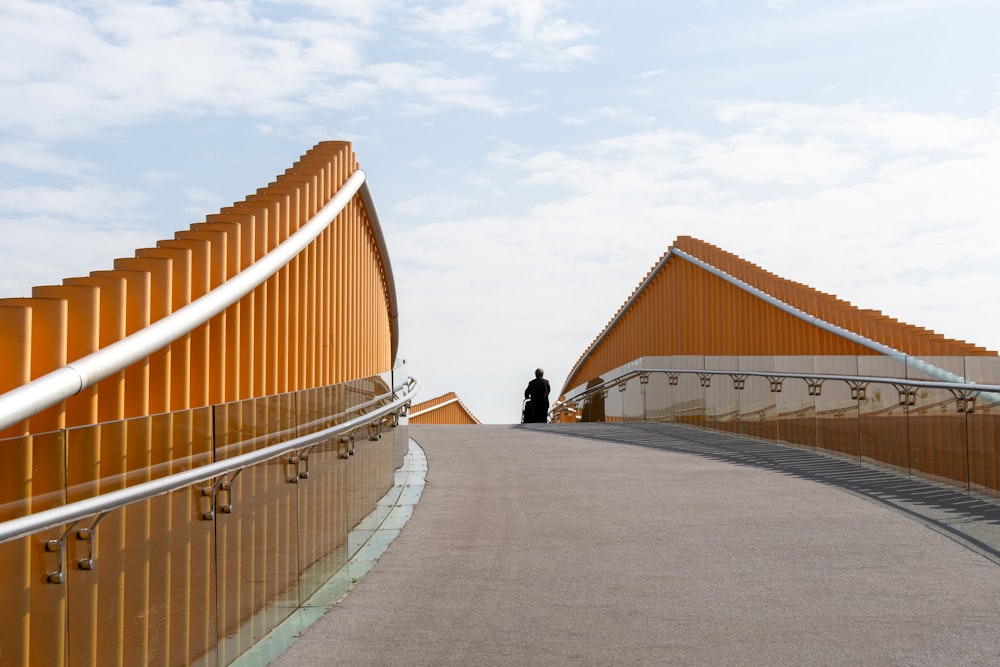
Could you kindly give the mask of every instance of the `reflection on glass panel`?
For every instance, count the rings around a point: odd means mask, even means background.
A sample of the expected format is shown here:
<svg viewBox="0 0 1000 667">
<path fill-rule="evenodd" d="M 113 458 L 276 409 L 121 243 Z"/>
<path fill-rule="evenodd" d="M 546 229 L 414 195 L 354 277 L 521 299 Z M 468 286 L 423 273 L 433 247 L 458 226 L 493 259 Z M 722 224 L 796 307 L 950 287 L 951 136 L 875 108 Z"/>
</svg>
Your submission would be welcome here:
<svg viewBox="0 0 1000 667">
<path fill-rule="evenodd" d="M 605 387 L 602 391 L 598 392 L 599 398 L 603 398 L 604 421 L 611 422 L 618 422 L 623 421 L 622 395 L 614 384 L 609 387 Z"/>
<path fill-rule="evenodd" d="M 707 412 L 705 388 L 701 387 L 701 380 L 697 374 L 689 373 L 681 373 L 676 378 L 677 384 L 672 386 L 672 393 L 675 399 L 674 408 L 674 414 L 676 422 L 705 426 Z"/>
<path fill-rule="evenodd" d="M 864 460 L 905 471 L 909 469 L 912 459 L 907 436 L 907 419 L 905 406 L 901 405 L 899 392 L 894 385 L 883 383 L 869 383 L 860 392 L 858 402 L 860 425 L 861 455 Z"/>
<path fill-rule="evenodd" d="M 997 497 L 1000 486 L 1000 460 L 997 455 L 1000 448 L 1000 392 L 984 392 L 974 397 L 974 402 L 965 404 L 968 439 L 969 463 L 970 472 L 969 485 L 971 489 Z M 977 383 L 1000 386 L 1000 357 L 969 357 L 965 359 L 965 375 L 968 379 Z"/>
<path fill-rule="evenodd" d="M 796 382 L 805 385 L 807 394 L 811 393 L 815 402 L 816 426 L 816 446 L 833 454 L 851 458 L 859 458 L 862 446 L 859 441 L 858 402 L 856 395 L 846 382 L 838 380 L 821 380 L 814 378 L 806 380 L 800 379 L 795 380 L 789 379 L 789 383 Z M 823 356 L 814 358 L 814 367 L 817 375 L 853 375 L 856 371 L 856 357 Z"/>
<path fill-rule="evenodd" d="M 64 607 L 67 597 L 66 586 L 47 583 L 48 577 L 65 577 L 68 570 L 60 556 L 66 551 L 45 552 L 43 546 L 47 540 L 58 540 L 67 534 L 67 529 L 56 528 L 0 545 L 0 598 L 2 605 L 0 616 L 0 643 L 4 663 L 20 660 L 22 664 L 61 664 L 66 656 Z M 0 440 L 0 453 L 3 463 L 0 467 L 0 522 L 63 505 L 66 501 L 64 466 L 50 463 L 65 461 L 65 439 L 62 431 Z"/>
<path fill-rule="evenodd" d="M 907 358 L 902 356 L 866 355 L 856 356 L 857 364 L 857 370 L 856 374 L 861 376 L 884 377 L 892 377 L 905 378 L 907 371 Z"/>
<path fill-rule="evenodd" d="M 599 390 L 594 390 L 587 395 L 581 408 L 581 420 L 587 422 L 604 422 L 606 417 L 605 400 L 606 392 Z M 587 389 L 599 386 L 603 379 L 599 377 L 589 381 L 587 385 Z"/>
<path fill-rule="evenodd" d="M 952 382 L 958 382 L 963 381 L 965 372 L 965 359 L 961 357 L 947 357 L 943 356 L 931 357 L 918 358 L 912 357 L 906 357 L 906 377 L 910 379 Z"/>
<path fill-rule="evenodd" d="M 353 461 L 340 458 L 338 454 L 338 444 L 335 439 L 321 442 L 309 454 L 309 477 L 298 484 L 297 522 L 299 526 L 298 543 L 300 570 L 298 574 L 298 601 L 302 603 L 347 562 L 346 551 L 346 534 L 349 529 L 347 512 L 348 498 L 348 477 L 352 470 Z"/>
<path fill-rule="evenodd" d="M 646 391 L 646 419 L 650 421 L 659 421 L 664 422 L 673 421 L 673 404 L 668 374 L 654 372 L 649 375 Z"/>
<path fill-rule="evenodd" d="M 644 398 L 645 386 L 639 377 L 631 377 L 625 385 L 625 391 L 621 392 L 621 384 L 615 390 L 621 393 L 623 417 L 623 421 L 641 421 L 644 417 Z"/>
<path fill-rule="evenodd" d="M 217 483 L 217 560 L 220 622 L 223 632 L 222 658 L 227 663 L 261 639 L 293 610 L 298 600 L 295 514 L 297 510 L 296 485 L 300 471 L 305 469 L 299 459 L 293 464 L 287 456 L 281 456 L 233 474 Z M 251 452 L 293 438 L 296 433 L 296 406 L 309 405 L 308 399 L 298 400 L 286 394 L 244 400 L 216 407 L 217 458 L 227 458 Z M 311 420 L 317 415 L 306 408 L 305 419 Z M 318 390 L 310 390 L 309 396 L 322 395 Z"/>
<path fill-rule="evenodd" d="M 337 442 L 329 440 L 215 480 L 132 504 L 70 526 L 0 545 L 0 594 L 6 602 L 0 624 L 3 659 L 33 664 L 226 664 L 262 638 L 306 598 L 300 587 L 300 564 L 307 569 L 302 579 L 312 591 L 347 561 L 347 531 L 377 507 L 377 499 L 392 486 L 397 452 L 409 450 L 405 416 L 387 438 L 383 429 L 359 431 L 356 453 L 350 460 L 338 459 Z M 386 374 L 300 394 L 286 394 L 0 441 L 0 521 L 131 486 L 282 442 L 298 434 L 302 417 L 320 423 L 301 426 L 302 433 L 355 417 L 364 403 L 370 408 L 389 401 L 392 376 Z M 38 550 L 48 538 L 61 547 L 43 552 Z M 45 584 L 48 575 L 61 578 L 64 585 Z"/>
<path fill-rule="evenodd" d="M 697 370 L 706 369 L 706 361 L 704 356 L 700 355 L 673 355 L 671 367 L 678 369 Z"/>
<path fill-rule="evenodd" d="M 769 388 L 773 385 L 778 423 L 777 440 L 811 448 L 817 447 L 816 397 L 807 382 L 796 378 L 782 378 L 777 374 L 784 373 L 808 374 L 814 371 L 814 357 L 798 355 L 774 357 L 774 370 L 776 374 L 769 381 Z"/>
<path fill-rule="evenodd" d="M 884 466 L 954 485 L 998 496 L 1000 463 L 997 421 L 1000 417 L 1000 393 L 913 387 L 891 380 L 839 379 L 819 376 L 860 376 L 937 381 L 962 379 L 1000 385 L 1000 359 L 995 357 L 945 358 L 920 358 L 873 355 L 856 356 L 718 357 L 683 356 L 643 358 L 625 366 L 656 368 L 724 371 L 720 374 L 674 372 L 650 373 L 646 385 L 637 378 L 628 379 L 624 393 L 614 384 L 579 401 L 584 420 L 645 420 L 686 422 L 825 450 L 833 454 Z M 780 377 L 790 373 L 804 377 Z"/>
<path fill-rule="evenodd" d="M 968 487 L 968 459 L 965 414 L 955 411 L 955 401 L 949 392 L 942 390 L 917 389 L 914 404 L 907 407 L 909 422 L 909 442 L 911 454 L 911 473 L 916 475 L 962 487 Z"/>
<path fill-rule="evenodd" d="M 984 384 L 1000 386 L 1000 357 L 994 356 L 983 356 L 981 357 L 966 357 L 964 360 L 964 375 L 969 381 Z M 990 397 L 993 402 L 1000 402 L 1000 396 Z"/>
<path fill-rule="evenodd" d="M 778 440 L 777 403 L 777 394 L 771 391 L 771 385 L 766 377 L 754 376 L 749 376 L 744 379 L 743 390 L 739 392 L 741 432 L 746 435 L 773 440 Z"/>
<path fill-rule="evenodd" d="M 706 424 L 710 427 L 733 432 L 740 432 L 739 413 L 739 391 L 735 387 L 733 379 L 726 375 L 706 375 L 700 377 L 696 375 L 699 380 L 700 385 L 704 387 Z M 723 371 L 738 369 L 739 358 L 734 356 L 704 357 L 704 369 L 709 370 L 719 370 Z"/>
</svg>

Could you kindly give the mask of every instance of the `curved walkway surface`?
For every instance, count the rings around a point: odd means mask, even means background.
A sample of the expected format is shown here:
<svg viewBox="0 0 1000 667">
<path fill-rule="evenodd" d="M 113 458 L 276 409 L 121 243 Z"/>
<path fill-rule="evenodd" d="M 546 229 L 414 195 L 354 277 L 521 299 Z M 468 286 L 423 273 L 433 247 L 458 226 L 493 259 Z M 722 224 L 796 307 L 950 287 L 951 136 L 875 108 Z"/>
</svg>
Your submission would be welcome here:
<svg viewBox="0 0 1000 667">
<path fill-rule="evenodd" d="M 425 491 L 409 523 L 367 577 L 273 664 L 281 666 L 353 665 L 996 665 L 1000 659 L 1000 517 L 997 504 L 824 456 L 716 432 L 665 424 L 575 424 L 516 426 L 410 426 L 411 437 L 425 450 L 429 469 Z"/>
</svg>

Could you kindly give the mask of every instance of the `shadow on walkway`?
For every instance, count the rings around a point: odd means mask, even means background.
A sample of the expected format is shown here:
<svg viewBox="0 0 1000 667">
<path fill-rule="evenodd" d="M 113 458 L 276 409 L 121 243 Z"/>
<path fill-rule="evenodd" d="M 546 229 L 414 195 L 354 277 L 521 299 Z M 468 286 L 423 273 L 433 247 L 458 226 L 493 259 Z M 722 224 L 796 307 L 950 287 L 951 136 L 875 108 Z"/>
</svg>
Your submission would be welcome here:
<svg viewBox="0 0 1000 667">
<path fill-rule="evenodd" d="M 867 464 L 792 446 L 743 437 L 726 432 L 668 423 L 644 422 L 618 423 L 542 424 L 519 425 L 520 428 L 694 455 L 738 465 L 765 469 L 836 487 L 903 513 L 999 565 L 1000 561 L 1000 502 L 958 489 Z"/>
</svg>

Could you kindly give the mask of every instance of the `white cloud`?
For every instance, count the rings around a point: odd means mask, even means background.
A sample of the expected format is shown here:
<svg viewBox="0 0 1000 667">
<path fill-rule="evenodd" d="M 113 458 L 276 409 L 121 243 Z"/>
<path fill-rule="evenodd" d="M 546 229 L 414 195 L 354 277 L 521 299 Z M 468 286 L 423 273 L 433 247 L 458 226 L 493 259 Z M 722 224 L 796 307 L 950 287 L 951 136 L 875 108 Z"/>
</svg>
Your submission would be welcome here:
<svg viewBox="0 0 1000 667">
<path fill-rule="evenodd" d="M 648 70 L 639 73 L 634 76 L 634 78 L 642 80 L 646 79 L 655 78 L 663 75 L 669 72 L 669 69 L 665 68 L 658 68 L 660 69 Z"/>
<path fill-rule="evenodd" d="M 604 106 L 587 112 L 581 115 L 563 117 L 562 121 L 570 125 L 585 126 L 597 121 L 603 121 L 610 120 L 636 124 L 651 123 L 656 119 L 651 116 L 642 115 L 627 107 L 615 106 Z"/>
<path fill-rule="evenodd" d="M 0 165 L 7 165 L 21 170 L 67 176 L 83 176 L 93 169 L 94 165 L 90 161 L 62 157 L 53 153 L 50 147 L 40 142 L 28 141 L 13 141 L 5 143 L 0 143 Z"/>
<path fill-rule="evenodd" d="M 143 194 L 135 191 L 119 190 L 92 184 L 79 186 L 69 189 L 63 189 L 46 186 L 30 186 L 0 190 L 0 200 L 7 211 L 28 215 L 53 216 L 64 218 L 99 221 L 116 219 L 122 212 L 132 212 L 147 199 Z"/>
<path fill-rule="evenodd" d="M 66 8 L 15 0 L 0 7 L 0 20 L 6 27 L 0 52 L 0 90 L 4 98 L 20 101 L 0 107 L 0 123 L 39 138 L 71 137 L 142 123 L 165 115 L 194 117 L 201 114 L 243 113 L 265 117 L 332 109 L 358 109 L 394 94 L 405 95 L 410 108 L 424 113 L 458 106 L 489 113 L 503 112 L 507 105 L 489 93 L 490 81 L 482 77 L 459 77 L 439 63 L 366 62 L 361 49 L 374 36 L 365 25 L 376 20 L 375 9 L 362 11 L 354 4 L 341 14 L 358 22 L 325 18 L 270 19 L 252 3 L 184 2 L 174 5 L 154 3 L 82 3 Z M 555 43 L 565 38 L 558 35 L 546 38 Z"/>
<path fill-rule="evenodd" d="M 556 64 L 593 59 L 595 52 L 593 46 L 579 42 L 596 34 L 596 30 L 584 24 L 571 22 L 556 15 L 565 3 L 560 0 L 463 0 L 439 9 L 422 5 L 411 9 L 411 26 L 414 30 L 428 34 L 470 51 L 488 53 L 499 60 L 516 59 L 531 67 L 549 68 Z"/>
<path fill-rule="evenodd" d="M 865 171 L 868 164 L 865 156 L 851 151 L 829 139 L 811 137 L 799 142 L 755 132 L 751 134 L 727 137 L 725 142 L 706 143 L 694 151 L 693 156 L 706 170 L 722 179 L 754 184 L 799 186 L 809 184 L 828 186 L 843 182 Z"/>
</svg>

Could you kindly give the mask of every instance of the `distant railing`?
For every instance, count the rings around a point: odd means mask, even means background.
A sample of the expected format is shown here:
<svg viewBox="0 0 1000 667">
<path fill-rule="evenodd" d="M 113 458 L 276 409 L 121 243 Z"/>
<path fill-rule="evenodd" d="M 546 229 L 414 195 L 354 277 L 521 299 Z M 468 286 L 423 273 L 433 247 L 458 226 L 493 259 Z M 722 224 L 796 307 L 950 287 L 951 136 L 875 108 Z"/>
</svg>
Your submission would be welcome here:
<svg viewBox="0 0 1000 667">
<path fill-rule="evenodd" d="M 780 393 L 784 379 L 802 379 L 810 389 L 810 395 L 819 395 L 822 383 L 829 380 L 846 382 L 852 388 L 852 398 L 865 398 L 865 387 L 871 384 L 887 384 L 895 386 L 900 393 L 900 405 L 908 405 L 914 393 L 909 389 L 928 388 L 948 390 L 955 396 L 958 413 L 974 410 L 975 400 L 982 394 L 993 403 L 1000 403 L 1000 385 L 969 383 L 930 381 L 890 377 L 760 371 L 737 371 L 725 370 L 641 368 L 631 369 L 553 405 L 549 413 L 554 415 L 572 405 L 579 409 L 582 402 L 597 392 L 606 392 L 609 386 L 621 387 L 633 378 L 639 378 L 641 384 L 646 384 L 650 374 L 665 374 L 672 385 L 676 385 L 676 380 L 683 374 L 699 375 L 702 387 L 710 387 L 710 378 L 716 376 L 728 376 L 732 378 L 735 390 L 742 390 L 747 377 L 762 377 L 770 380 L 773 393 Z"/>
<path fill-rule="evenodd" d="M 711 428 L 820 450 L 994 496 L 1000 496 L 1000 385 L 969 382 L 953 382 L 874 375 L 778 371 L 683 368 L 656 368 L 643 365 L 623 368 L 554 404 L 550 412 L 551 421 L 670 421 Z"/>
</svg>

